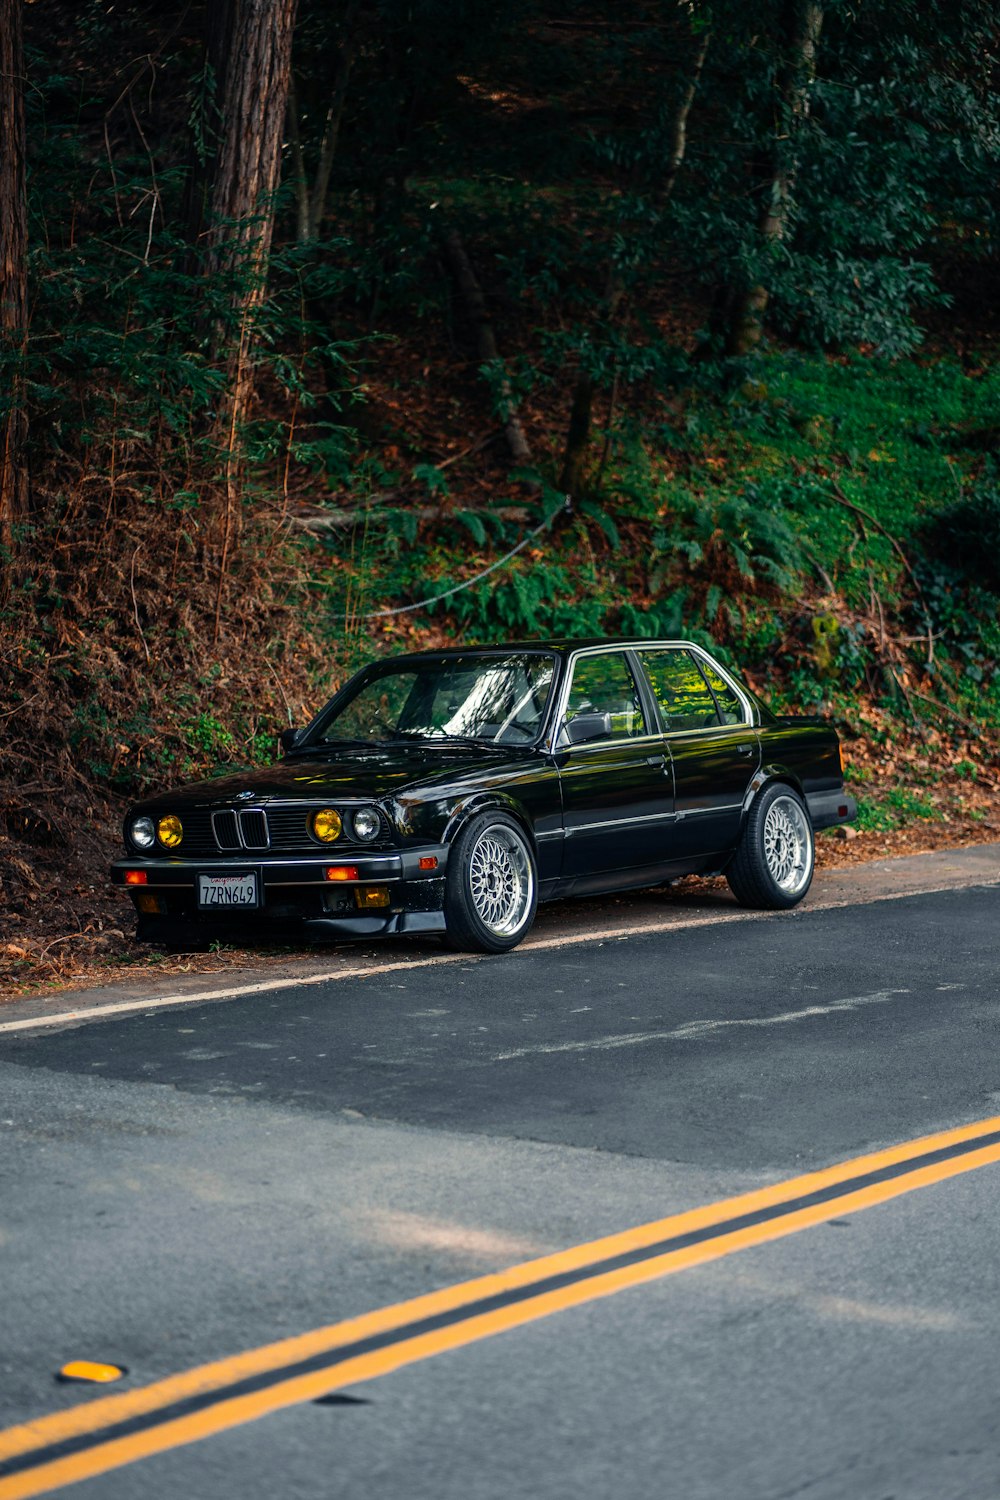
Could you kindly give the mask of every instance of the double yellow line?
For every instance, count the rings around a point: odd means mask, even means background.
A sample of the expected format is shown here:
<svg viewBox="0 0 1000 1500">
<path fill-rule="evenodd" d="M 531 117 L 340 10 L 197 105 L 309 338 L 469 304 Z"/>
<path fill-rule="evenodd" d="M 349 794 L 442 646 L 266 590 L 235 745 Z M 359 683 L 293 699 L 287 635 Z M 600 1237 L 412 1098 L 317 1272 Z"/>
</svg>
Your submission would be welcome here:
<svg viewBox="0 0 1000 1500">
<path fill-rule="evenodd" d="M 144 1387 L 99 1399 L 0 1432 L 0 1500 L 25 1500 L 308 1400 L 569 1308 L 803 1229 L 1000 1160 L 999 1116 L 950 1131 L 928 1136 L 740 1196 L 657 1221 L 166 1378 Z"/>
</svg>

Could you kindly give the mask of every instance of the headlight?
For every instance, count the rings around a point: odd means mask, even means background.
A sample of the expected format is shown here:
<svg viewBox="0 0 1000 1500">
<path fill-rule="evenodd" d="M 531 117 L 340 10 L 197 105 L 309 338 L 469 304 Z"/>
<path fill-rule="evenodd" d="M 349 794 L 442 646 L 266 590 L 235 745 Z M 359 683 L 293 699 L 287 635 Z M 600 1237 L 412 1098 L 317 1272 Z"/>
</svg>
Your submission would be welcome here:
<svg viewBox="0 0 1000 1500">
<path fill-rule="evenodd" d="M 130 825 L 129 834 L 132 841 L 138 848 L 145 849 L 151 848 L 155 840 L 155 829 L 153 821 L 150 817 L 144 816 L 136 819 Z"/>
<path fill-rule="evenodd" d="M 342 820 L 340 814 L 334 809 L 324 809 L 315 813 L 312 818 L 312 831 L 316 838 L 325 843 L 332 843 L 340 836 L 342 829 Z"/>
<path fill-rule="evenodd" d="M 161 843 L 168 848 L 175 848 L 181 843 L 183 832 L 181 820 L 176 815 L 167 815 L 160 819 L 157 825 L 157 835 Z"/>
<path fill-rule="evenodd" d="M 358 840 L 369 841 L 376 837 L 380 829 L 380 820 L 375 808 L 362 808 L 352 815 L 352 827 L 354 835 Z"/>
</svg>

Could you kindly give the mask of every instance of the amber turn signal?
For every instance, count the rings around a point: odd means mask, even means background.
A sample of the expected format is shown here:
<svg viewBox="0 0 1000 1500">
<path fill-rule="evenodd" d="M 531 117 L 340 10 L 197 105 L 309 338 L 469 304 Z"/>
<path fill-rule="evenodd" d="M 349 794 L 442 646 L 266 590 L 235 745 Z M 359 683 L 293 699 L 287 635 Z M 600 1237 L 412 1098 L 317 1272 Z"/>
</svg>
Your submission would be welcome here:
<svg viewBox="0 0 1000 1500">
<path fill-rule="evenodd" d="M 390 903 L 390 892 L 387 886 L 359 886 L 354 893 L 357 906 L 361 909 L 386 908 Z"/>
<path fill-rule="evenodd" d="M 356 881 L 358 877 L 358 870 L 356 866 L 350 865 L 328 866 L 325 871 L 325 879 L 329 881 Z"/>
<path fill-rule="evenodd" d="M 838 742 L 838 746 L 840 766 L 842 775 L 846 774 L 846 768 L 843 744 Z"/>
<path fill-rule="evenodd" d="M 437 869 L 438 865 L 438 858 L 434 856 L 419 857 L 419 869 L 428 871 Z"/>
<path fill-rule="evenodd" d="M 125 883 L 128 885 L 145 885 L 148 881 L 148 876 L 146 871 L 140 870 L 128 870 L 125 874 Z"/>
<path fill-rule="evenodd" d="M 327 843 L 333 842 L 340 836 L 342 829 L 342 820 L 340 814 L 334 809 L 324 809 L 315 813 L 312 818 L 312 830 L 316 838 L 321 841 Z"/>
</svg>

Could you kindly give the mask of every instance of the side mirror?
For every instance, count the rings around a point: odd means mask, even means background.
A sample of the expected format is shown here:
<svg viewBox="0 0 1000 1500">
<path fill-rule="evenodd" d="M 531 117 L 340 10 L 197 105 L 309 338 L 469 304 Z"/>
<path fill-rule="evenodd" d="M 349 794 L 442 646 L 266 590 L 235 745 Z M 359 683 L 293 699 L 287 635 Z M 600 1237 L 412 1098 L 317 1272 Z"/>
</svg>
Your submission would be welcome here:
<svg viewBox="0 0 1000 1500">
<path fill-rule="evenodd" d="M 283 751 L 288 752 L 295 748 L 300 742 L 305 732 L 303 728 L 285 728 L 280 735 L 280 743 Z"/>
<path fill-rule="evenodd" d="M 599 739 L 609 738 L 613 732 L 610 713 L 584 712 L 565 722 L 563 726 L 563 736 L 569 745 L 578 745 Z"/>
</svg>

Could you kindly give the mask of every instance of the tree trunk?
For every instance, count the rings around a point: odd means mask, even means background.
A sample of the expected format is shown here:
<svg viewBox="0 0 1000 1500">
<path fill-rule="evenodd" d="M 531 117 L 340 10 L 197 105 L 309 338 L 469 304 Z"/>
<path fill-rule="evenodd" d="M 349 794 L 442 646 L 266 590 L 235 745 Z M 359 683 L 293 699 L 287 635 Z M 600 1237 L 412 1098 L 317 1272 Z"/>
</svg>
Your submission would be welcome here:
<svg viewBox="0 0 1000 1500">
<path fill-rule="evenodd" d="M 189 258 L 189 272 L 195 275 L 198 265 L 197 249 L 209 226 L 212 195 L 221 133 L 227 69 L 239 0 L 210 0 L 205 13 L 202 89 L 199 112 L 192 118 L 192 135 L 182 211 L 188 243 L 192 248 Z"/>
<path fill-rule="evenodd" d="M 240 434 L 253 394 L 252 354 L 256 314 L 264 298 L 291 71 L 291 56 L 297 0 L 233 0 L 235 7 L 226 67 L 222 129 L 216 165 L 209 239 L 212 252 L 208 274 L 219 267 L 234 279 L 232 321 L 221 353 L 228 364 L 227 392 L 218 420 L 220 442 L 225 454 L 226 499 L 214 635 L 219 635 L 223 591 L 231 549 L 239 522 Z"/>
<path fill-rule="evenodd" d="M 671 146 L 660 194 L 661 203 L 668 201 L 674 189 L 687 149 L 687 129 L 689 117 L 697 92 L 711 40 L 712 31 L 706 30 L 703 34 L 696 53 L 690 77 L 674 118 L 671 136 Z"/>
<path fill-rule="evenodd" d="M 326 118 L 312 191 L 310 196 L 306 226 L 306 240 L 313 241 L 319 238 L 326 209 L 330 177 L 335 156 L 357 42 L 357 25 L 361 0 L 349 0 L 344 19 L 344 37 L 339 51 L 334 75 L 331 99 Z"/>
<path fill-rule="evenodd" d="M 237 0 L 229 55 L 225 68 L 226 81 L 221 134 L 212 199 L 210 234 L 214 267 L 224 267 L 234 278 L 237 287 L 234 297 L 235 331 L 228 353 L 231 367 L 229 420 L 237 426 L 246 411 L 252 388 L 250 359 L 253 315 L 263 299 L 273 224 L 273 200 L 279 182 L 280 158 L 290 78 L 291 49 L 297 0 Z"/>
<path fill-rule="evenodd" d="M 587 372 L 580 372 L 575 385 L 559 486 L 566 493 L 575 497 L 581 493 L 586 478 L 586 463 L 591 427 L 595 382 Z M 711 38 L 711 32 L 706 29 L 698 46 L 690 76 L 672 123 L 670 149 L 663 178 L 655 197 L 662 212 L 672 195 L 686 152 L 688 119 L 695 99 Z M 609 270 L 604 296 L 604 323 L 613 324 L 626 292 L 613 265 Z"/>
<path fill-rule="evenodd" d="M 575 385 L 559 483 L 559 488 L 566 494 L 577 497 L 581 494 L 585 479 L 587 454 L 591 430 L 594 383 L 590 375 L 580 374 Z"/>
<path fill-rule="evenodd" d="M 823 18 L 822 6 L 814 0 L 791 0 L 788 10 L 787 53 L 779 89 L 779 107 L 774 144 L 772 174 L 758 231 L 764 250 L 773 249 L 783 240 L 788 226 L 798 158 L 798 139 L 809 112 L 810 91 L 815 78 L 817 49 Z M 769 289 L 762 281 L 746 289 L 737 299 L 727 338 L 726 353 L 732 356 L 742 356 L 751 352 L 759 343 L 769 299 Z"/>
<path fill-rule="evenodd" d="M 265 271 L 273 226 L 273 197 L 279 181 L 280 157 L 290 79 L 291 51 L 297 0 L 238 0 L 226 67 L 222 130 L 212 197 L 212 242 L 225 255 L 241 249 L 250 253 L 252 267 Z"/>
<path fill-rule="evenodd" d="M 309 194 L 305 172 L 304 155 L 302 147 L 298 101 L 294 73 L 290 76 L 287 104 L 287 131 L 291 152 L 296 210 L 296 239 L 298 243 L 306 243 L 310 239 L 309 224 Z"/>
<path fill-rule="evenodd" d="M 450 229 L 444 236 L 444 245 L 462 298 L 475 330 L 478 357 L 481 362 L 492 364 L 499 369 L 500 416 L 511 458 L 517 466 L 529 466 L 532 461 L 530 448 L 518 417 L 512 389 L 499 355 L 491 316 L 481 287 L 458 232 Z"/>
<path fill-rule="evenodd" d="M 26 517 L 28 506 L 28 476 L 26 464 L 27 417 L 23 399 L 23 380 L 16 368 L 26 346 L 28 314 L 27 279 L 27 224 L 25 160 L 24 73 L 22 30 L 23 0 L 0 0 L 0 207 L 0 351 L 14 366 L 0 423 L 0 545 L 9 556 L 16 545 L 16 526 Z M 0 594 L 6 592 L 9 576 L 6 566 L 0 576 Z"/>
</svg>

